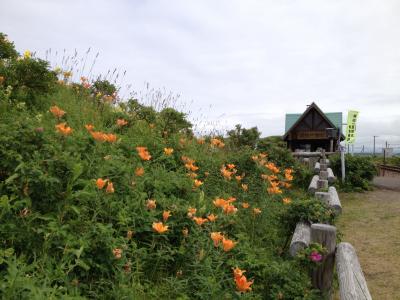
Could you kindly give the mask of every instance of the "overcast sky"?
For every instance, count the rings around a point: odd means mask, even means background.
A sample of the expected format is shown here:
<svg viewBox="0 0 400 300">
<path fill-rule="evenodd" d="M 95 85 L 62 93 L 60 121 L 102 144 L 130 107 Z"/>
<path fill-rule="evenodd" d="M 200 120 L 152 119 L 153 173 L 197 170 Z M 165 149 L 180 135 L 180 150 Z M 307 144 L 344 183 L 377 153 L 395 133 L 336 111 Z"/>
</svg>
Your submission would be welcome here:
<svg viewBox="0 0 400 300">
<path fill-rule="evenodd" d="M 91 46 L 88 61 L 93 61 L 95 54 L 100 53 L 95 66 L 95 72 L 105 72 L 116 67 L 121 73 L 126 70 L 126 76 L 120 83 L 124 88 L 129 82 L 135 91 L 145 91 L 145 82 L 154 88 L 162 88 L 180 95 L 193 117 L 205 118 L 210 122 L 219 121 L 218 126 L 229 128 L 240 122 L 246 127 L 257 126 L 264 136 L 284 134 L 284 113 L 303 112 L 313 100 L 325 112 L 343 112 L 345 120 L 348 110 L 360 110 L 358 129 L 357 146 L 372 146 L 373 135 L 378 135 L 377 143 L 382 145 L 385 140 L 400 147 L 400 1 L 396 0 L 312 0 L 241 1 L 197 0 L 110 1 L 42 0 L 0 0 L 0 30 L 8 35 L 21 53 L 27 49 L 37 52 L 38 57 L 45 57 L 46 50 L 52 49 L 51 61 L 53 65 L 60 64 L 63 50 L 72 55 L 75 48 L 83 59 L 87 50 Z"/>
</svg>

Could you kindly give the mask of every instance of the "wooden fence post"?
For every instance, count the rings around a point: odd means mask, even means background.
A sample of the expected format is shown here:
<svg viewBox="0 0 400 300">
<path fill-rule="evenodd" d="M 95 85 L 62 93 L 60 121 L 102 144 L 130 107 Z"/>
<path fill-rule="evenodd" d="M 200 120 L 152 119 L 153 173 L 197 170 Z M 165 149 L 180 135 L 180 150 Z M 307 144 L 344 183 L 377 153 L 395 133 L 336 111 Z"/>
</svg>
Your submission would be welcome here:
<svg viewBox="0 0 400 300">
<path fill-rule="evenodd" d="M 314 287 L 319 289 L 323 294 L 328 296 L 328 300 L 332 295 L 332 288 L 334 265 L 335 259 L 336 237 L 336 227 L 331 225 L 323 224 L 311 224 L 311 242 L 318 243 L 327 249 L 327 254 L 323 256 L 322 264 L 312 271 L 312 283 Z"/>
</svg>

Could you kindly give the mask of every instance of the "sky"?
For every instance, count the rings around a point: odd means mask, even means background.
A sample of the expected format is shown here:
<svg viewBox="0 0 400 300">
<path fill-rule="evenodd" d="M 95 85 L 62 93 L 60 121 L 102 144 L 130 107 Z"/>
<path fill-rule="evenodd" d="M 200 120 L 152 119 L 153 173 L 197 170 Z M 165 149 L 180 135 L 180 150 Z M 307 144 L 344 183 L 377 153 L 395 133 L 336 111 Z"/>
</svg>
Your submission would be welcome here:
<svg viewBox="0 0 400 300">
<path fill-rule="evenodd" d="M 345 121 L 348 110 L 360 111 L 357 127 L 356 149 L 365 144 L 366 150 L 372 149 L 373 135 L 377 136 L 377 148 L 386 142 L 400 148 L 400 0 L 281 0 L 277 1 L 229 0 L 137 0 L 133 1 L 21 0 L 0 0 L 0 31 L 6 33 L 15 44 L 18 51 L 32 50 L 39 57 L 47 57 L 53 66 L 62 65 L 62 53 L 73 54 L 76 49 L 81 63 L 87 58 L 83 75 L 88 75 L 91 63 L 96 61 L 91 74 L 104 74 L 116 68 L 120 74 L 117 81 L 126 96 L 133 90 L 145 100 L 153 89 L 179 96 L 179 105 L 204 129 L 216 127 L 222 130 L 233 128 L 236 123 L 247 127 L 257 126 L 263 136 L 283 135 L 285 113 L 302 113 L 308 104 L 315 102 L 324 112 L 343 112 Z"/>
</svg>

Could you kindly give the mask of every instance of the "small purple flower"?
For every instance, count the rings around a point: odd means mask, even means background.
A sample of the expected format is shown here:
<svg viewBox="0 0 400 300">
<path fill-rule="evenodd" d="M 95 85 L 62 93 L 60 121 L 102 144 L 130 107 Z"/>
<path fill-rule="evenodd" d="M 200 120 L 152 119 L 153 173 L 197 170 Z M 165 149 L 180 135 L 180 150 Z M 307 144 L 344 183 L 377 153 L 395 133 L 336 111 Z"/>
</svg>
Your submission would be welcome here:
<svg viewBox="0 0 400 300">
<path fill-rule="evenodd" d="M 309 255 L 311 256 L 309 256 L 312 261 L 314 262 L 318 262 L 322 260 L 322 255 L 319 253 L 315 251 L 314 251 Z"/>
</svg>

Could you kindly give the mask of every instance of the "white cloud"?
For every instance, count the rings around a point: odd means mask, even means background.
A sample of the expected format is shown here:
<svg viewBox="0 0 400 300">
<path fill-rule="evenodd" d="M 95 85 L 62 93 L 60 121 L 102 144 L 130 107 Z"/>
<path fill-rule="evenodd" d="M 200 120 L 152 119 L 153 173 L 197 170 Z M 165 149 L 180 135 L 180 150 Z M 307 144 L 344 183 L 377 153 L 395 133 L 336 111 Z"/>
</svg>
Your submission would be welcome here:
<svg viewBox="0 0 400 300">
<path fill-rule="evenodd" d="M 345 115 L 348 109 L 360 110 L 359 143 L 367 143 L 373 135 L 387 136 L 400 144 L 400 135 L 397 127 L 400 123 L 400 56 L 400 39 L 400 1 L 356 0 L 321 1 L 313 0 L 291 1 L 210 1 L 104 1 L 57 1 L 43 0 L 37 1 L 3 0 L 0 5 L 0 27 L 14 40 L 19 50 L 33 49 L 43 56 L 48 47 L 62 51 L 65 47 L 71 53 L 75 47 L 82 55 L 89 47 L 101 53 L 96 66 L 97 71 L 104 72 L 115 67 L 122 71 L 128 70 L 124 82 L 133 84 L 134 90 L 143 89 L 143 82 L 150 82 L 152 86 L 166 88 L 180 94 L 191 103 L 191 109 L 198 118 L 200 107 L 210 124 L 218 120 L 227 127 L 239 122 L 245 126 L 258 126 L 265 135 L 282 134 L 284 129 L 284 113 L 289 112 L 302 112 L 310 102 L 314 101 L 325 111 L 342 111 Z"/>
</svg>

